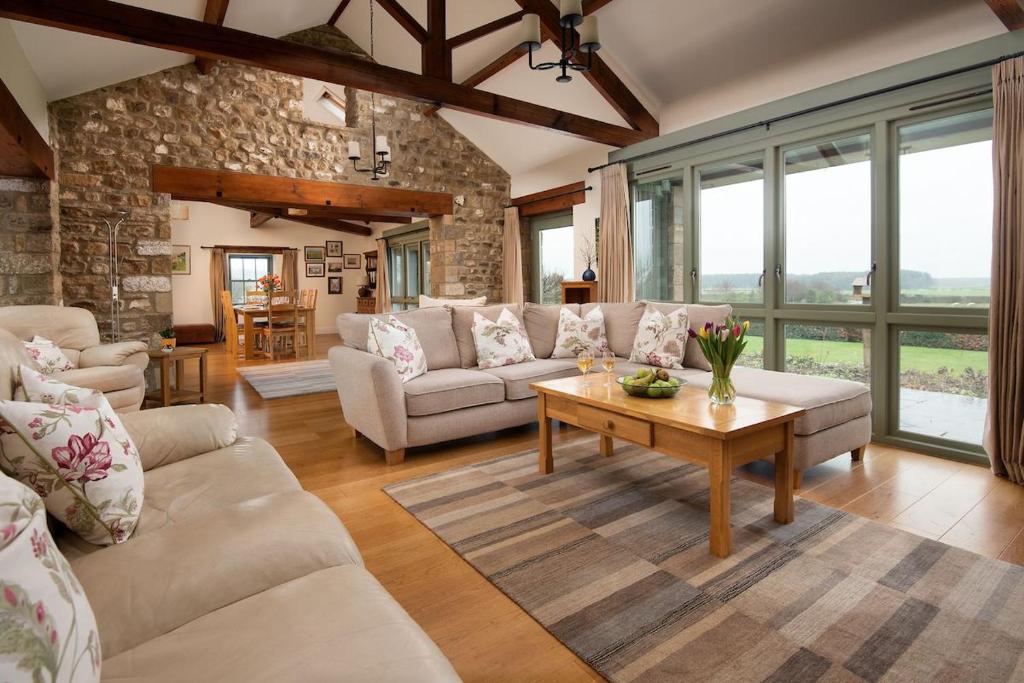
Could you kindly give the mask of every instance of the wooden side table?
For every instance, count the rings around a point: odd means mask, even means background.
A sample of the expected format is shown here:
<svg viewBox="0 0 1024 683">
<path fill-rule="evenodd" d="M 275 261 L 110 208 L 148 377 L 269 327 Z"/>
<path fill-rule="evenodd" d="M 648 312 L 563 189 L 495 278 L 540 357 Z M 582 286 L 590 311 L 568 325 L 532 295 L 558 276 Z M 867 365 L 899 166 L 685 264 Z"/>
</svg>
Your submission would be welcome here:
<svg viewBox="0 0 1024 683">
<path fill-rule="evenodd" d="M 586 304 L 597 301 L 597 281 L 581 281 L 561 281 L 562 304 Z"/>
<path fill-rule="evenodd" d="M 172 352 L 165 352 L 158 350 L 150 350 L 148 354 L 151 360 L 159 361 L 160 381 L 160 390 L 147 393 L 146 399 L 165 407 L 182 403 L 205 403 L 205 396 L 207 381 L 207 349 L 196 347 L 176 347 Z M 186 390 L 183 386 L 185 360 L 198 359 L 199 383 L 198 391 Z M 170 377 L 171 361 L 175 363 L 175 381 L 172 389 Z"/>
</svg>

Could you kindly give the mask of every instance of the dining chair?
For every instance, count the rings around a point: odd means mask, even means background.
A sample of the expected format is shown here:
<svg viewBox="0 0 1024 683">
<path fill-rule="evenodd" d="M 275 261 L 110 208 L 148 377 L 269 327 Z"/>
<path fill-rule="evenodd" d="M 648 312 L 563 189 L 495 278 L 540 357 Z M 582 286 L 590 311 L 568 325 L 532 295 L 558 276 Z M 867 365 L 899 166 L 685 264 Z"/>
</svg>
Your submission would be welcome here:
<svg viewBox="0 0 1024 683">
<path fill-rule="evenodd" d="M 267 325 L 257 331 L 263 341 L 261 353 L 273 360 L 287 353 L 290 344 L 292 354 L 298 355 L 298 340 L 300 332 L 299 323 L 299 305 L 298 292 L 293 290 L 275 293 L 267 308 Z"/>
<path fill-rule="evenodd" d="M 243 333 L 240 331 L 236 314 L 234 310 L 234 305 L 230 291 L 221 290 L 221 300 L 223 309 L 225 329 L 224 329 L 226 349 L 227 353 L 236 357 L 240 355 L 244 348 L 244 340 Z"/>
<path fill-rule="evenodd" d="M 302 289 L 299 296 L 299 325 L 301 334 L 297 336 L 297 343 L 301 346 L 305 347 L 311 346 L 315 337 L 315 330 L 308 329 L 310 318 L 310 312 L 314 313 L 313 317 L 315 320 L 315 311 L 317 303 L 318 293 L 318 289 Z M 311 349 L 306 347 L 305 351 L 306 355 L 311 354 Z"/>
</svg>

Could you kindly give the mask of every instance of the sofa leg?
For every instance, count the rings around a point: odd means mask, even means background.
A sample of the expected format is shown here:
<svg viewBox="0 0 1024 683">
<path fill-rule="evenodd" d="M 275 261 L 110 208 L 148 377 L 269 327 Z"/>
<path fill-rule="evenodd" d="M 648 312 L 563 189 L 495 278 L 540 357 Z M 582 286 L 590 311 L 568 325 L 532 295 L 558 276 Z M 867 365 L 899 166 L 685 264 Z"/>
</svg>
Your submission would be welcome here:
<svg viewBox="0 0 1024 683">
<path fill-rule="evenodd" d="M 851 450 L 851 461 L 856 462 L 861 461 L 864 447 L 859 447 Z"/>
<path fill-rule="evenodd" d="M 353 431 L 353 438 L 355 439 L 359 439 L 362 435 L 359 431 L 353 428 L 352 433 Z"/>
<path fill-rule="evenodd" d="M 404 461 L 405 453 L 405 449 L 399 449 L 395 450 L 385 450 L 386 465 L 395 465 L 400 464 Z"/>
<path fill-rule="evenodd" d="M 802 472 L 798 470 L 794 470 L 793 475 L 793 488 L 798 490 L 801 486 L 802 482 Z"/>
</svg>

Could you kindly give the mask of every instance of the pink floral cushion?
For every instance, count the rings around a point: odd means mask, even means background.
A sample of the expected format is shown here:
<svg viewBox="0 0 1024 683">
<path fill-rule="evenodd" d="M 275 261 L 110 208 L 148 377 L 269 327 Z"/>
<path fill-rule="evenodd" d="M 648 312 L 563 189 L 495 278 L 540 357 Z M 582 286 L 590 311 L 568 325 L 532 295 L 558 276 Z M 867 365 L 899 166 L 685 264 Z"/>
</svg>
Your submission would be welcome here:
<svg viewBox="0 0 1024 683">
<path fill-rule="evenodd" d="M 0 642 L 0 669 L 3 681 L 71 681 L 84 683 L 100 681 L 101 652 L 95 616 L 81 586 L 64 557 L 57 549 L 48 529 L 43 501 L 25 485 L 0 474 Z"/>
<path fill-rule="evenodd" d="M 478 313 L 474 313 L 473 333 L 479 368 L 493 368 L 536 360 L 526 332 L 519 320 L 508 308 L 504 308 L 496 321 L 492 321 Z"/>
<path fill-rule="evenodd" d="M 686 307 L 682 306 L 671 312 L 666 314 L 651 306 L 647 306 L 640 321 L 631 356 L 629 361 L 672 369 L 681 369 L 688 336 L 688 320 Z"/>
<path fill-rule="evenodd" d="M 394 365 L 403 383 L 427 372 L 427 360 L 415 331 L 394 316 L 389 316 L 385 319 L 371 318 L 366 348 L 369 352 L 390 360 Z"/>
<path fill-rule="evenodd" d="M 598 305 L 582 318 L 565 307 L 560 309 L 556 342 L 551 358 L 576 358 L 582 351 L 587 350 L 598 356 L 609 349 L 605 330 L 604 313 Z"/>
<path fill-rule="evenodd" d="M 138 451 L 117 415 L 102 394 L 46 379 L 26 366 L 21 367 L 21 377 L 28 401 L 0 401 L 0 469 L 34 489 L 44 500 L 47 510 L 85 540 L 98 545 L 108 545 L 122 542 L 130 537 L 138 521 L 144 494 L 144 479 Z"/>
<path fill-rule="evenodd" d="M 68 359 L 60 348 L 53 342 L 37 335 L 30 341 L 22 342 L 28 354 L 37 365 L 42 373 L 50 375 L 68 370 L 75 369 L 73 363 Z"/>
</svg>

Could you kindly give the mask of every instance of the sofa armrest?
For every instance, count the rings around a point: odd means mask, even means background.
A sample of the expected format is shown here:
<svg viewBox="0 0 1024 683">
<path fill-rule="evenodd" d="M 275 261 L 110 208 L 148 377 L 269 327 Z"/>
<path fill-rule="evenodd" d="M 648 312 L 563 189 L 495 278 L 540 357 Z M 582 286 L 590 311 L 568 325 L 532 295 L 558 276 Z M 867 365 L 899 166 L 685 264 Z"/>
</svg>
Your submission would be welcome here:
<svg viewBox="0 0 1024 683">
<path fill-rule="evenodd" d="M 238 426 L 234 413 L 225 406 L 217 404 L 200 404 L 168 407 L 123 414 L 121 420 L 138 449 L 144 470 L 149 470 L 229 446 L 238 439 Z"/>
<path fill-rule="evenodd" d="M 90 347 L 82 350 L 79 359 L 79 367 L 84 368 L 103 366 L 117 366 L 129 364 L 133 364 L 145 369 L 148 364 L 147 344 L 139 341 L 127 341 Z"/>
<path fill-rule="evenodd" d="M 376 355 L 343 346 L 335 346 L 330 349 L 328 355 L 335 379 L 346 422 L 385 450 L 398 450 L 407 447 L 407 417 L 404 391 L 400 377 L 391 362 Z"/>
</svg>

